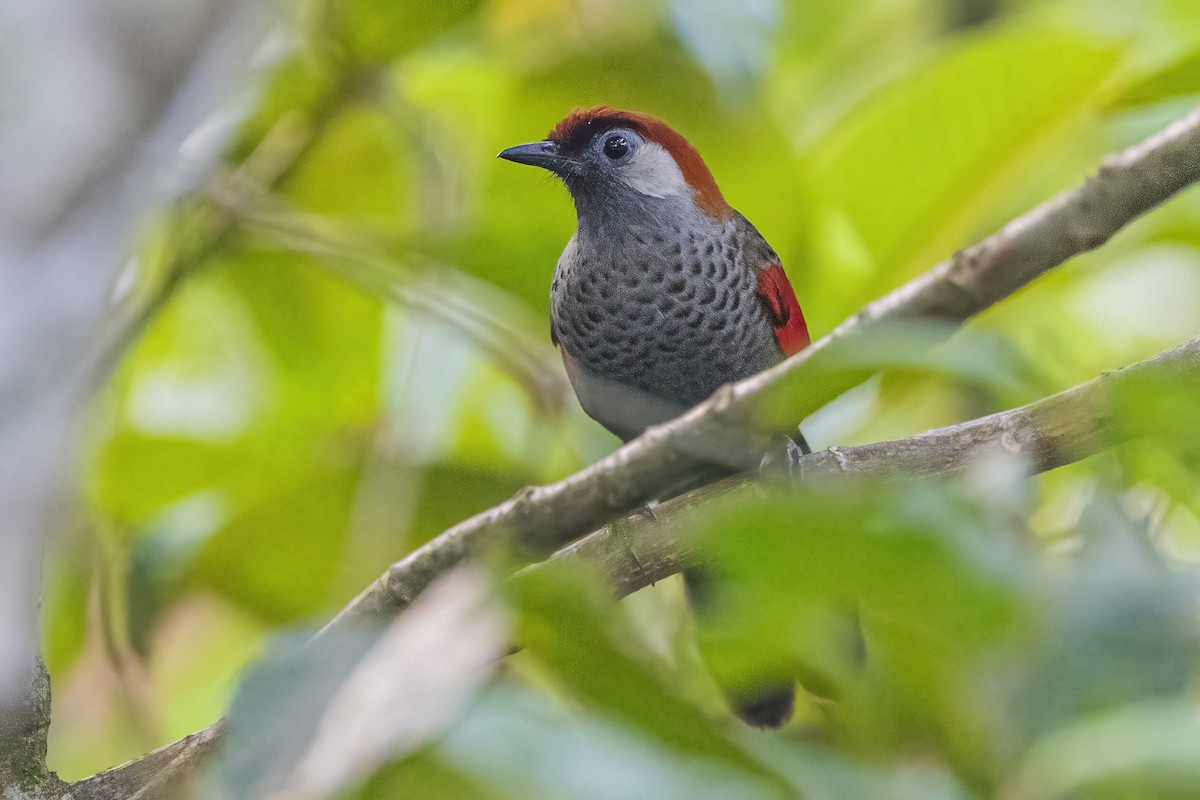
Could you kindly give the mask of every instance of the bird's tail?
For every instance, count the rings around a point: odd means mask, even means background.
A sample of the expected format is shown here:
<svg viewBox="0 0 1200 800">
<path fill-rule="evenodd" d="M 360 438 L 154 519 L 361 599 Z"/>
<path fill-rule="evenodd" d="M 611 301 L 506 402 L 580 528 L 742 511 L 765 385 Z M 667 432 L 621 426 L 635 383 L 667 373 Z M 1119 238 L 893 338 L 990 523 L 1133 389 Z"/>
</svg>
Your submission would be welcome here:
<svg viewBox="0 0 1200 800">
<path fill-rule="evenodd" d="M 757 728 L 779 728 L 788 722 L 793 715 L 795 703 L 795 679 L 790 676 L 774 676 L 750 685 L 721 687 L 734 714 L 746 723 Z M 714 577 L 704 568 L 691 568 L 684 571 L 685 587 L 690 604 L 701 622 L 706 609 L 714 602 Z M 798 433 L 788 442 L 786 457 L 790 464 L 797 456 L 812 453 L 811 449 L 802 434 Z M 715 479 L 721 468 L 714 466 L 712 472 L 694 479 L 692 484 L 674 493 L 679 494 Z"/>
</svg>

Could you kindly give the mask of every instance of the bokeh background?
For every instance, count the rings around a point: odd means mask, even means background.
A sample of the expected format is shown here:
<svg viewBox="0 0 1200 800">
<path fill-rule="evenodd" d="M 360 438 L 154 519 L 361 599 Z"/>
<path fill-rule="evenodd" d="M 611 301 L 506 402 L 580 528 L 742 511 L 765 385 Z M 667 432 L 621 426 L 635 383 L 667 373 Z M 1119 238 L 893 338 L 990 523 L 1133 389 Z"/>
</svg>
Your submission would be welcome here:
<svg viewBox="0 0 1200 800">
<path fill-rule="evenodd" d="M 104 384 L 80 422 L 72 504 L 59 515 L 46 563 L 42 642 L 56 689 L 49 765 L 68 780 L 91 774 L 205 726 L 227 710 L 244 670 L 283 632 L 322 623 L 393 561 L 450 525 L 530 484 L 560 479 L 618 444 L 577 408 L 548 337 L 548 281 L 575 219 L 566 191 L 540 172 L 494 159 L 505 146 L 538 139 L 573 107 L 603 102 L 663 116 L 700 149 L 727 197 L 778 250 L 816 337 L 873 299 L 1086 175 L 1104 154 L 1137 141 L 1193 107 L 1200 88 L 1200 5 L 1192 0 L 475 0 L 309 0 L 271 5 L 278 22 L 242 87 L 211 123 L 234 132 L 199 189 L 148 214 L 124 278 Z M 815 796 L 864 797 L 1054 796 L 1091 785 L 1100 798 L 1197 789 L 1200 763 L 1175 747 L 1195 725 L 1185 698 L 1197 675 L 1190 563 L 1200 554 L 1196 453 L 1167 445 L 1139 445 L 1034 479 L 1007 493 L 958 484 L 861 501 L 814 495 L 716 517 L 712 525 L 777 528 L 798 517 L 823 521 L 775 548 L 814 547 L 832 564 L 894 565 L 800 597 L 794 587 L 824 585 L 806 566 L 763 589 L 782 616 L 815 633 L 795 653 L 832 653 L 847 624 L 832 608 L 871 600 L 928 624 L 930 640 L 962 642 L 950 648 L 895 644 L 895 674 L 859 676 L 853 663 L 809 663 L 822 690 L 849 697 L 840 712 L 807 700 L 784 735 L 750 740 L 724 718 L 719 695 L 700 664 L 678 586 L 670 580 L 615 607 L 555 584 L 541 587 L 556 602 L 517 602 L 519 625 L 594 629 L 581 653 L 534 647 L 509 661 L 438 743 L 390 767 L 360 791 L 363 797 L 770 797 L 778 774 Z M 983 315 L 949 345 L 913 356 L 808 420 L 804 429 L 816 448 L 906 435 L 1030 401 L 1200 335 L 1200 193 L 1188 193 Z M 1004 528 L 1032 531 L 1040 545 L 991 548 L 954 537 Z M 862 534 L 830 554 L 815 537 L 834 520 Z M 877 516 L 904 520 L 900 545 L 875 542 Z M 1086 713 L 1127 714 L 1109 728 L 1076 730 Z M 1186 401 L 1154 414 L 1183 413 L 1174 445 L 1187 440 Z M 734 575 L 755 548 L 728 553 Z M 694 723 L 711 738 L 671 734 Z"/>
</svg>

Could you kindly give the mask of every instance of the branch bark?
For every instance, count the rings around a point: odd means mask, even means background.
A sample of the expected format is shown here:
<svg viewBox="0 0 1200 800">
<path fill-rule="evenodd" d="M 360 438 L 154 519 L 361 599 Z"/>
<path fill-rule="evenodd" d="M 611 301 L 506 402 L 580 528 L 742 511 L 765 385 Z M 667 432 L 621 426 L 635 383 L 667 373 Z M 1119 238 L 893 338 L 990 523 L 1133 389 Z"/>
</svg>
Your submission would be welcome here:
<svg viewBox="0 0 1200 800">
<path fill-rule="evenodd" d="M 77 782 L 71 786 L 72 796 L 78 800 L 117 800 L 124 798 L 139 800 L 173 800 L 192 796 L 191 785 L 198 772 L 196 768 L 214 750 L 223 730 L 223 723 L 219 721 L 204 729 L 158 749 L 140 758 Z"/>
<path fill-rule="evenodd" d="M 552 485 L 526 488 L 506 502 L 450 528 L 397 563 L 359 595 L 330 624 L 330 628 L 386 618 L 404 609 L 438 576 L 466 558 L 490 547 L 508 547 L 534 554 L 548 554 L 584 531 L 604 524 L 685 483 L 704 457 L 738 448 L 729 434 L 759 429 L 793 430 L 805 416 L 867 377 L 861 372 L 830 370 L 813 390 L 811 381 L 801 403 L 795 404 L 796 387 L 808 370 L 833 363 L 846 348 L 890 321 L 933 319 L 961 323 L 1070 258 L 1100 246 L 1124 226 L 1200 178 L 1200 108 L 1190 114 L 1137 145 L 1107 158 L 1085 183 L 1046 202 L 979 243 L 957 253 L 928 272 L 864 308 L 813 345 L 774 368 L 727 387 L 677 419 L 654 428 L 593 465 Z"/>
<path fill-rule="evenodd" d="M 816 452 L 799 458 L 797 479 L 804 482 L 862 477 L 919 476 L 938 477 L 960 472 L 999 449 L 1026 461 L 1035 474 L 1084 459 L 1130 438 L 1135 433 L 1121 425 L 1112 411 L 1114 394 L 1120 387 L 1152 375 L 1168 378 L 1186 373 L 1200 375 L 1200 341 L 1199 337 L 1154 358 L 1105 375 L 1037 402 L 960 424 L 896 440 Z M 699 553 L 688 524 L 718 500 L 758 490 L 760 483 L 757 473 L 725 479 L 664 502 L 651 515 L 638 513 L 614 522 L 554 553 L 549 561 L 531 567 L 536 570 L 559 561 L 578 561 L 596 568 L 621 598 L 697 563 Z M 173 793 L 217 743 L 223 723 L 219 723 L 138 759 L 75 784 L 76 797 L 97 800 L 133 796 L 146 800 L 179 796 Z"/>
<path fill-rule="evenodd" d="M 1168 378 L 1186 372 L 1200 375 L 1200 337 L 1148 360 L 1118 370 L 1052 396 L 1018 408 L 909 437 L 853 447 L 833 448 L 803 456 L 798 463 L 799 480 L 806 482 L 857 477 L 938 477 L 956 474 L 1000 450 L 1026 462 L 1034 474 L 1079 461 L 1131 438 L 1136 432 L 1122 425 L 1112 412 L 1114 395 L 1122 386 L 1153 376 Z M 718 482 L 660 504 L 652 515 L 636 514 L 610 524 L 555 553 L 551 561 L 578 560 L 596 567 L 622 597 L 696 564 L 696 546 L 689 534 L 689 521 L 721 499 L 759 490 L 758 475 L 739 475 Z"/>
<path fill-rule="evenodd" d="M 439 574 L 488 547 L 518 547 L 532 554 L 550 554 L 581 533 L 608 523 L 686 480 L 698 463 L 695 455 L 730 446 L 730 432 L 752 430 L 752 421 L 786 429 L 866 376 L 842 372 L 798 405 L 791 402 L 801 374 L 890 321 L 929 318 L 961 323 L 1073 256 L 1098 247 L 1131 221 L 1200 179 L 1200 113 L 1198 109 L 1147 140 L 1105 160 L 1097 172 L 1082 185 L 1047 202 L 860 311 L 818 342 L 780 365 L 723 390 L 674 421 L 652 429 L 599 462 L 553 485 L 527 488 L 508 501 L 452 527 L 393 566 L 346 607 L 324 630 L 387 618 L 405 609 Z M 1114 440 L 1108 415 L 1097 410 L 1110 377 L 1102 379 L 1019 409 L 902 440 L 826 451 L 805 457 L 800 464 L 804 478 L 845 473 L 871 474 L 891 465 L 936 476 L 959 469 L 997 442 L 1031 457 L 1036 470 L 1045 470 L 1090 455 Z M 641 514 L 603 528 L 556 554 L 555 559 L 578 558 L 598 563 L 623 596 L 691 564 L 695 554 L 687 538 Z M 75 784 L 78 797 L 110 798 L 112 787 L 142 787 L 143 797 L 154 797 L 160 785 L 177 786 L 213 748 L 220 735 L 221 722 L 141 758 Z M 655 517 L 675 519 L 725 494 L 751 490 L 754 479 L 738 476 L 661 504 Z M 1200 345 L 1193 342 L 1154 360 L 1115 374 L 1126 375 L 1145 368 L 1200 369 Z"/>
</svg>

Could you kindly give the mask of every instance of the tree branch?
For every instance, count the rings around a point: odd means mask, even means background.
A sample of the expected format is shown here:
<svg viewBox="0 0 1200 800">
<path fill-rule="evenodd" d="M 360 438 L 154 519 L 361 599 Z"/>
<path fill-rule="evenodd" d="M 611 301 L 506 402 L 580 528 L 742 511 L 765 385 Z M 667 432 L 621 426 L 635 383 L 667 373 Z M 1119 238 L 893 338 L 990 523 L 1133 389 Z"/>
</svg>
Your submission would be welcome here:
<svg viewBox="0 0 1200 800">
<path fill-rule="evenodd" d="M 4 790 L 6 799 L 36 798 L 57 796 L 64 785 L 47 767 L 46 760 L 50 720 L 50 678 L 41 657 L 36 657 L 23 694 L 24 702 L 22 707 L 13 709 L 0 716 L 0 790 Z"/>
<path fill-rule="evenodd" d="M 1200 113 L 1199 109 L 1161 132 L 1107 160 L 1083 186 L 1054 198 L 859 312 L 828 335 L 783 364 L 726 389 L 674 421 L 655 428 L 590 467 L 549 486 L 527 488 L 508 501 L 451 528 L 392 567 L 347 606 L 325 629 L 389 617 L 405 609 L 434 579 L 455 564 L 491 545 L 517 545 L 536 553 L 550 553 L 581 532 L 610 522 L 684 479 L 695 466 L 696 443 L 714 432 L 728 445 L 727 431 L 744 426 L 756 411 L 787 400 L 791 382 L 805 365 L 860 337 L 885 321 L 926 317 L 962 322 L 1074 255 L 1095 248 L 1135 218 L 1200 178 Z M 851 448 L 834 448 L 802 459 L 803 478 L 842 473 L 878 474 L 889 466 L 932 475 L 955 472 L 998 443 L 1013 451 L 1030 456 L 1038 472 L 1085 457 L 1120 439 L 1101 401 L 1112 383 L 1143 369 L 1200 369 L 1200 344 L 1194 341 L 1160 357 L 1022 408 L 911 438 Z M 686 526 L 657 524 L 645 515 L 637 515 L 599 530 L 554 555 L 555 559 L 579 558 L 598 564 L 622 596 L 674 573 L 695 560 L 694 544 L 679 532 Z M 164 768 L 171 770 L 170 782 L 182 779 L 213 747 L 220 735 L 220 722 L 198 733 L 75 785 L 100 791 L 77 796 L 107 798 L 103 788 L 159 785 L 151 775 Z M 751 489 L 755 480 L 742 476 L 722 481 L 659 505 L 655 517 L 672 520 L 723 495 Z M 791 424 L 851 386 L 833 383 L 823 395 L 791 409 Z"/>
<path fill-rule="evenodd" d="M 1148 360 L 1118 370 L 1052 396 L 1018 408 L 906 438 L 846 448 L 833 448 L 803 456 L 799 461 L 799 480 L 806 482 L 855 476 L 884 478 L 924 476 L 935 477 L 956 474 L 1000 450 L 1025 461 L 1034 474 L 1079 461 L 1133 437 L 1134 432 L 1118 423 L 1112 413 L 1114 391 L 1151 375 L 1169 377 L 1186 372 L 1200 375 L 1200 337 Z M 697 551 L 687 523 L 720 499 L 754 491 L 759 484 L 756 475 L 737 475 L 657 505 L 654 515 L 636 514 L 608 525 L 553 554 L 552 560 L 578 560 L 594 565 L 622 597 L 696 564 Z"/>
<path fill-rule="evenodd" d="M 524 489 L 508 501 L 452 527 L 389 568 L 330 623 L 331 628 L 387 617 L 407 607 L 434 579 L 464 559 L 489 547 L 513 547 L 534 554 L 547 554 L 584 531 L 606 523 L 685 482 L 697 470 L 697 456 L 729 449 L 731 431 L 750 432 L 755 426 L 791 430 L 810 413 L 865 378 L 864 374 L 844 372 L 823 375 L 818 389 L 807 391 L 801 404 L 793 403 L 798 375 L 815 363 L 829 364 L 850 345 L 886 322 L 925 318 L 962 322 L 1072 257 L 1097 247 L 1130 222 L 1200 178 L 1200 112 L 1199 108 L 1147 140 L 1105 160 L 1097 172 L 1081 186 L 1044 203 L 981 242 L 958 253 L 902 287 L 872 303 L 805 350 L 777 366 L 726 388 L 675 420 L 653 428 L 595 464 L 556 483 Z"/>
<path fill-rule="evenodd" d="M 190 796 L 187 788 L 197 773 L 196 767 L 213 751 L 223 730 L 223 723 L 219 721 L 206 728 L 139 758 L 77 782 L 71 786 L 72 794 L 78 800 L 116 800 L 120 798 L 135 798 L 139 800 L 168 800 Z"/>
</svg>

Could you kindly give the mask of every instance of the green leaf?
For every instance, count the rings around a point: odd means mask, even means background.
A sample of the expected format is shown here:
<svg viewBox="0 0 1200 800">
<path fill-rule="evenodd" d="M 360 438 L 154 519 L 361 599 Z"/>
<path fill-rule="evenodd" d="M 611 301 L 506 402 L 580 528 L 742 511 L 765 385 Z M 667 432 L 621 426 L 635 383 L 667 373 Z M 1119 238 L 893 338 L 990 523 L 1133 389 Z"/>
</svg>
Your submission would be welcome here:
<svg viewBox="0 0 1200 800">
<path fill-rule="evenodd" d="M 984 685 L 977 664 L 989 654 L 1012 646 L 1031 621 L 1018 558 L 996 535 L 984 509 L 951 485 L 913 482 L 876 485 L 864 482 L 838 488 L 809 488 L 731 503 L 703 519 L 705 569 L 714 575 L 711 598 L 698 615 L 701 649 L 719 684 L 744 691 L 785 674 L 797 675 L 804 687 L 836 702 L 829 710 L 836 731 L 863 746 L 902 750 L 914 744 L 933 745 L 970 775 L 982 769 L 987 757 L 988 711 L 976 699 Z"/>
<path fill-rule="evenodd" d="M 209 536 L 198 549 L 186 577 L 188 584 L 206 586 L 277 623 L 300 620 L 327 605 L 327 594 L 337 574 L 351 518 L 359 473 L 357 466 L 334 463 L 314 463 L 308 472 L 275 494 L 267 494 L 235 512 L 218 531 Z"/>
<path fill-rule="evenodd" d="M 481 0 L 412 0 L 402 3 L 385 0 L 330 0 L 327 12 L 327 22 L 336 41 L 343 45 L 354 59 L 369 62 L 386 62 L 431 42 L 435 37 L 468 20 L 484 6 Z"/>
<path fill-rule="evenodd" d="M 1000 408 L 1012 407 L 1037 398 L 1048 386 L 1044 379 L 1007 337 L 976 329 L 960 330 L 952 324 L 934 320 L 915 319 L 876 323 L 853 338 L 839 340 L 813 355 L 802 368 L 792 371 L 767 393 L 756 400 L 757 423 L 766 429 L 789 429 L 799 409 L 817 409 L 879 372 L 942 377 L 966 388 L 980 390 L 994 397 L 994 405 Z"/>
<path fill-rule="evenodd" d="M 676 696 L 646 664 L 615 644 L 619 635 L 611 610 L 611 601 L 605 600 L 590 575 L 556 565 L 526 572 L 511 586 L 518 613 L 518 643 L 550 667 L 573 693 L 607 716 L 677 752 L 719 764 L 764 784 L 779 786 L 779 779 L 725 736 L 697 708 Z"/>
<path fill-rule="evenodd" d="M 403 797 L 407 800 L 505 800 L 519 796 L 501 792 L 491 777 L 487 781 L 473 780 L 442 757 L 432 747 L 421 751 L 381 769 L 356 793 L 350 796 L 359 800 L 372 800 Z"/>
<path fill-rule="evenodd" d="M 1116 109 L 1134 108 L 1188 95 L 1200 94 L 1200 50 L 1195 50 L 1171 62 L 1157 71 L 1133 82 L 1111 101 L 1111 106 Z"/>
<path fill-rule="evenodd" d="M 832 296 L 820 299 L 851 311 L 882 286 L 891 285 L 960 244 L 982 201 L 993 201 L 996 190 L 1037 146 L 1089 107 L 1096 92 L 1114 67 L 1119 51 L 1112 43 L 1082 35 L 1031 30 L 1005 30 L 961 39 L 923 67 L 884 88 L 837 124 L 809 153 L 813 196 L 825 205 L 816 242 L 821 248 L 821 270 L 837 276 L 838 286 L 824 287 Z"/>
<path fill-rule="evenodd" d="M 1014 777 L 1011 796 L 1043 797 L 1150 798 L 1194 798 L 1200 791 L 1200 720 L 1192 704 L 1181 702 L 1135 704 L 1092 716 L 1051 733 L 1035 744 Z"/>
<path fill-rule="evenodd" d="M 409 191 L 414 179 L 412 155 L 406 147 L 400 131 L 382 108 L 356 105 L 350 107 L 333 120 L 295 169 L 286 189 L 287 197 L 304 210 L 352 222 L 385 234 L 396 234 L 399 221 L 406 219 L 412 207 Z"/>
<path fill-rule="evenodd" d="M 71 553 L 51 552 L 46 564 L 40 614 L 42 654 L 48 670 L 56 679 L 67 673 L 81 653 L 87 635 L 89 595 L 92 589 L 91 554 L 77 543 L 72 543 L 76 545 Z"/>
<path fill-rule="evenodd" d="M 570 709 L 524 687 L 501 685 L 486 692 L 470 714 L 449 732 L 437 749 L 446 762 L 502 796 L 533 800 L 629 800 L 633 798 L 687 798 L 691 800 L 765 800 L 796 795 L 722 762 L 696 757 L 694 753 L 679 750 L 641 729 L 616 722 L 602 709 Z M 603 653 L 597 669 L 606 668 Z"/>
</svg>

